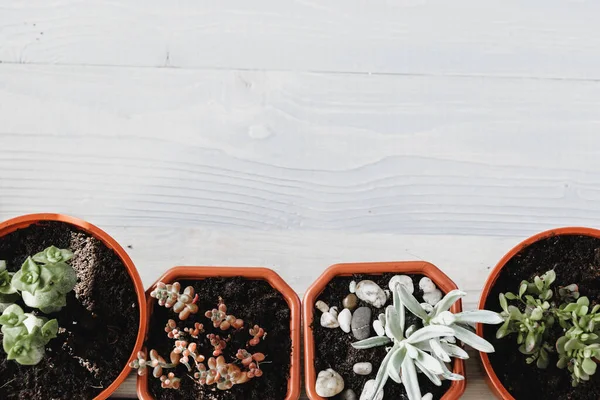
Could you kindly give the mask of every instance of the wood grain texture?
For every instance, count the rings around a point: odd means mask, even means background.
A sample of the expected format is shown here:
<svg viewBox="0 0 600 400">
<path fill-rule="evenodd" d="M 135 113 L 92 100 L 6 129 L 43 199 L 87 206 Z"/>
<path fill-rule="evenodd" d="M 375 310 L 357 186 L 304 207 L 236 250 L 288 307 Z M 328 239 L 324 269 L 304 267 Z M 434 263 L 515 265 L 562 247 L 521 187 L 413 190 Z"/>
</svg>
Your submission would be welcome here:
<svg viewBox="0 0 600 400">
<path fill-rule="evenodd" d="M 45 209 L 83 214 L 103 224 L 162 227 L 221 226 L 235 229 L 364 232 L 369 233 L 522 236 L 559 225 L 600 225 L 600 121 L 597 114 L 600 104 L 600 83 L 509 79 L 386 76 L 268 72 L 205 71 L 0 65 L 0 214 L 8 215 Z"/>
<path fill-rule="evenodd" d="M 463 74 L 523 76 L 581 79 L 600 79 L 600 38 L 597 33 L 597 16 L 600 12 L 600 3 L 593 1 L 538 0 L 526 2 L 517 0 L 493 1 L 462 0 L 451 2 L 440 0 L 407 0 L 391 1 L 335 0 L 324 3 L 314 0 L 277 1 L 269 0 L 215 2 L 198 0 L 163 1 L 157 0 L 90 1 L 4 0 L 0 6 L 0 61 L 14 63 L 52 63 L 85 65 L 160 66 L 311 71 L 428 74 Z"/>
</svg>

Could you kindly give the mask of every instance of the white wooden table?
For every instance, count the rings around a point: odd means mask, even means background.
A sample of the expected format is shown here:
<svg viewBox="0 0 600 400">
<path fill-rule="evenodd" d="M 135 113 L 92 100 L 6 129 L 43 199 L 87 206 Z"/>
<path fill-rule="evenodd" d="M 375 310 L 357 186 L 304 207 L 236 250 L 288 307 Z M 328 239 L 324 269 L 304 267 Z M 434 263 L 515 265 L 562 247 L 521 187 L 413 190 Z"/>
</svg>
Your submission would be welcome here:
<svg viewBox="0 0 600 400">
<path fill-rule="evenodd" d="M 128 249 L 147 285 L 173 265 L 261 265 L 276 269 L 301 295 L 326 266 L 336 262 L 426 259 L 443 268 L 469 295 L 464 307 L 473 308 L 490 267 L 519 240 L 546 228 L 567 225 L 600 226 L 600 55 L 599 2 L 544 0 L 529 1 L 427 0 L 368 1 L 258 0 L 203 1 L 5 0 L 0 4 L 0 220 L 30 212 L 55 211 L 82 217 L 104 228 Z M 466 399 L 491 398 L 476 362 L 469 364 Z M 118 394 L 134 396 L 132 380 Z"/>
</svg>

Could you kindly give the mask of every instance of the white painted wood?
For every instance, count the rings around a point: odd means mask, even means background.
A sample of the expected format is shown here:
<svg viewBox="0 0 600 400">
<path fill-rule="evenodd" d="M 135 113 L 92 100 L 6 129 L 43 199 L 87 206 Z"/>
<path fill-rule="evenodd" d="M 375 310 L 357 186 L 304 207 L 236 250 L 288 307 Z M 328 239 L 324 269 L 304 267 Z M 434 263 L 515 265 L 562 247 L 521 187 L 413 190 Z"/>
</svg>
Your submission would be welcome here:
<svg viewBox="0 0 600 400">
<path fill-rule="evenodd" d="M 28 212 L 54 211 L 77 215 L 103 227 L 130 251 L 146 286 L 173 265 L 260 265 L 275 268 L 301 295 L 326 266 L 338 262 L 425 259 L 438 265 L 469 293 L 464 308 L 474 308 L 489 268 L 517 241 L 542 229 L 563 225 L 599 226 L 600 139 L 597 112 L 600 101 L 600 85 L 588 81 L 304 73 L 61 66 L 0 65 L 0 70 L 0 220 Z M 468 400 L 490 398 L 475 361 L 469 367 Z M 118 394 L 135 397 L 132 380 Z"/>
<path fill-rule="evenodd" d="M 233 229 L 367 232 L 373 233 L 523 236 L 558 225 L 600 225 L 600 121 L 597 114 L 600 104 L 600 85 L 583 82 L 507 79 L 347 75 L 271 72 L 205 71 L 0 65 L 0 165 L 1 215 L 9 215 L 46 209 L 84 215 L 103 224 L 162 227 L 220 226 Z"/>
<path fill-rule="evenodd" d="M 336 0 L 324 2 L 313 0 L 280 1 L 276 0 L 238 0 L 220 1 L 182 0 L 167 2 L 159 0 L 86 1 L 68 0 L 4 0 L 0 6 L 0 61 L 14 63 L 51 63 L 88 65 L 157 66 L 314 71 L 429 74 L 474 74 L 589 79 L 600 79 L 600 39 L 597 28 L 600 3 L 595 1 L 536 0 L 525 2 L 517 0 L 493 1 L 461 0 L 450 2 L 442 0 L 402 0 L 392 1 Z"/>
</svg>

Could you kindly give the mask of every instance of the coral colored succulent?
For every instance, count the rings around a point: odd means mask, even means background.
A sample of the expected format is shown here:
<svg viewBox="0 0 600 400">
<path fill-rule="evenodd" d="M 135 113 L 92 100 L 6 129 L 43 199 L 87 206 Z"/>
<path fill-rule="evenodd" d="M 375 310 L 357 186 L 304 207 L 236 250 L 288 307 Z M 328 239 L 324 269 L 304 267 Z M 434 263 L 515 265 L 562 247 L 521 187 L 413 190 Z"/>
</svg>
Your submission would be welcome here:
<svg viewBox="0 0 600 400">
<path fill-rule="evenodd" d="M 264 375 L 259 365 L 267 357 L 262 353 L 251 353 L 246 349 L 238 349 L 235 362 L 227 363 L 223 354 L 231 335 L 226 338 L 221 337 L 222 334 L 208 333 L 206 337 L 212 348 L 204 349 L 212 354 L 205 363 L 205 357 L 201 352 L 203 342 L 195 342 L 205 330 L 202 323 L 194 322 L 192 326 L 183 327 L 173 319 L 168 319 L 164 329 L 169 339 L 175 339 L 173 349 L 169 355 L 170 364 L 154 349 L 150 351 L 150 360 L 148 361 L 145 352 L 139 352 L 136 359 L 129 364 L 130 368 L 137 369 L 139 375 L 145 375 L 148 368 L 152 368 L 152 376 L 160 379 L 162 389 L 178 389 L 181 385 L 181 378 L 177 377 L 175 372 L 164 373 L 164 369 L 173 369 L 183 364 L 190 373 L 195 368 L 193 379 L 201 385 L 215 385 L 218 390 L 227 390 L 238 384 L 247 383 L 250 379 Z M 180 321 L 184 321 L 198 312 L 198 296 L 190 285 L 180 294 L 181 286 L 178 282 L 170 284 L 159 282 L 151 293 L 151 297 L 156 298 L 159 305 L 174 310 Z M 219 299 L 218 307 L 205 312 L 204 316 L 211 320 L 213 328 L 225 331 L 232 329 L 238 331 L 244 327 L 244 321 L 226 313 L 227 307 L 223 300 Z M 254 346 L 267 336 L 263 328 L 255 325 L 249 331 L 251 337 L 247 345 Z M 0 285 L 2 276 L 0 271 Z"/>
<path fill-rule="evenodd" d="M 213 326 L 222 330 L 227 330 L 233 327 L 235 329 L 240 329 L 244 324 L 244 320 L 238 319 L 232 315 L 227 315 L 227 307 L 222 301 L 217 308 L 211 310 L 206 312 L 205 315 L 208 319 L 209 317 L 213 323 Z"/>
</svg>

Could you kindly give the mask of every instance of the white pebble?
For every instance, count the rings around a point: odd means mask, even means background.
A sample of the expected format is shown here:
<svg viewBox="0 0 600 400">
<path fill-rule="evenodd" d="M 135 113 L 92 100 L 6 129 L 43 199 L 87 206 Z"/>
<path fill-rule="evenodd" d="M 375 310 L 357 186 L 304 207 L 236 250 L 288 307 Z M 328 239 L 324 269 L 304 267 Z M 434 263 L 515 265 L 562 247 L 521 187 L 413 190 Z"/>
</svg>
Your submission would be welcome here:
<svg viewBox="0 0 600 400">
<path fill-rule="evenodd" d="M 429 293 L 434 291 L 435 289 L 436 291 L 436 286 L 429 277 L 424 277 L 420 279 L 419 285 L 420 289 L 425 293 Z"/>
<path fill-rule="evenodd" d="M 316 302 L 315 307 L 324 313 L 329 311 L 329 306 L 324 302 L 320 300 Z"/>
<path fill-rule="evenodd" d="M 338 307 L 336 306 L 334 306 L 330 308 L 329 311 L 336 319 L 338 316 Z"/>
<path fill-rule="evenodd" d="M 404 286 L 410 294 L 414 293 L 414 284 L 412 280 L 413 279 L 406 275 L 394 275 L 390 280 L 388 285 L 389 285 L 390 290 L 394 290 L 396 286 L 396 284 L 400 284 Z"/>
<path fill-rule="evenodd" d="M 424 300 L 429 304 L 433 306 L 435 306 L 442 298 L 442 294 L 440 290 L 436 289 L 434 291 L 425 293 L 423 296 L 423 300 Z"/>
<path fill-rule="evenodd" d="M 319 372 L 317 378 L 315 388 L 318 395 L 325 398 L 332 397 L 340 393 L 344 388 L 344 380 L 337 372 L 330 368 L 326 370 Z"/>
<path fill-rule="evenodd" d="M 350 282 L 349 287 L 349 292 L 351 293 L 355 293 L 357 284 L 354 280 Z"/>
<path fill-rule="evenodd" d="M 367 381 L 364 386 L 359 400 L 382 400 L 384 395 L 384 390 L 382 389 L 378 392 L 376 396 L 373 398 L 375 389 L 375 385 L 376 383 L 375 379 L 370 379 L 372 380 Z"/>
<path fill-rule="evenodd" d="M 363 280 L 358 283 L 356 287 L 356 294 L 358 298 L 372 305 L 377 308 L 383 307 L 387 301 L 386 295 L 382 288 L 374 282 L 370 280 Z"/>
<path fill-rule="evenodd" d="M 433 395 L 430 393 L 428 393 L 422 396 L 422 400 L 433 400 Z"/>
<path fill-rule="evenodd" d="M 339 313 L 338 318 L 338 322 L 341 329 L 346 333 L 350 333 L 351 329 L 351 324 L 352 314 L 350 310 L 346 308 Z"/>
<path fill-rule="evenodd" d="M 353 365 L 353 370 L 355 374 L 360 375 L 369 375 L 372 371 L 372 364 L 369 362 L 360 362 Z"/>
<path fill-rule="evenodd" d="M 385 334 L 385 329 L 380 320 L 377 320 L 373 321 L 373 328 L 378 336 L 384 336 Z"/>
<path fill-rule="evenodd" d="M 334 316 L 329 312 L 325 312 L 321 315 L 320 322 L 321 326 L 332 329 L 332 328 L 336 328 L 340 326 L 336 317 Z"/>
</svg>

